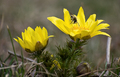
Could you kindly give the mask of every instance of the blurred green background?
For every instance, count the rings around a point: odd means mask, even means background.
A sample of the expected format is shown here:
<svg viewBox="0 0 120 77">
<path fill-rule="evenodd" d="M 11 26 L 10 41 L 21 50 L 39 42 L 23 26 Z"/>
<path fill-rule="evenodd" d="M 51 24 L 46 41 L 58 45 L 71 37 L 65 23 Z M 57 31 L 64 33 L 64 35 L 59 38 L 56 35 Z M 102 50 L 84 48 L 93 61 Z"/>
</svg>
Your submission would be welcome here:
<svg viewBox="0 0 120 77">
<path fill-rule="evenodd" d="M 46 50 L 48 50 L 52 53 L 54 53 L 57 51 L 56 46 L 60 45 L 63 46 L 64 46 L 66 40 L 68 39 L 70 40 L 69 36 L 65 34 L 62 32 L 48 20 L 47 21 L 47 17 L 51 16 L 55 16 L 63 19 L 63 8 L 64 8 L 68 9 L 70 13 L 77 14 L 80 7 L 81 5 L 83 8 L 85 13 L 86 19 L 90 16 L 90 15 L 95 13 L 97 15 L 97 19 L 102 19 L 106 21 L 103 21 L 110 24 L 110 29 L 108 30 L 103 30 L 106 32 L 111 35 L 112 39 L 111 50 L 111 57 L 113 54 L 113 57 L 119 57 L 120 51 L 120 40 L 119 42 L 120 36 L 120 0 L 0 0 L 0 25 L 2 21 L 2 16 L 3 18 L 3 26 L 0 27 L 0 56 L 3 60 L 4 59 L 8 56 L 7 50 L 9 50 L 13 51 L 9 35 L 8 36 L 7 28 L 6 26 L 8 25 L 11 31 L 12 37 L 17 37 L 17 36 L 21 37 L 21 32 L 22 32 L 29 26 L 33 28 L 34 28 L 37 26 L 45 27 L 48 31 L 50 36 L 51 35 L 54 35 L 55 37 L 49 39 L 49 43 Z M 106 55 L 106 49 L 107 37 L 105 36 L 96 36 L 89 40 L 88 39 L 88 43 L 85 47 L 84 45 L 84 50 L 86 53 L 86 57 L 91 64 L 92 65 L 96 67 L 99 66 L 104 66 L 106 59 L 105 61 Z M 21 50 L 19 45 L 15 40 L 14 42 L 15 48 L 17 53 L 20 54 L 20 50 Z M 24 56 L 29 57 L 27 53 L 23 50 L 24 52 Z"/>
</svg>

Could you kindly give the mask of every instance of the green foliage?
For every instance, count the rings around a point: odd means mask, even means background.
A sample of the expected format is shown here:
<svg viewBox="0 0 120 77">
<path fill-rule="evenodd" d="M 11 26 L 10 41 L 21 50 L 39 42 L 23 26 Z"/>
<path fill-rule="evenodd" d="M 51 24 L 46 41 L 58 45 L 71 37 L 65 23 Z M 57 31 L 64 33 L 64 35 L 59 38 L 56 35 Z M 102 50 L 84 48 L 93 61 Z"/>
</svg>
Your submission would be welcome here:
<svg viewBox="0 0 120 77">
<path fill-rule="evenodd" d="M 64 77 L 75 76 L 76 74 L 76 68 L 77 66 L 81 61 L 80 57 L 81 59 L 84 55 L 84 54 L 82 50 L 82 46 L 87 42 L 79 39 L 78 39 L 75 41 L 72 40 L 67 42 L 66 46 L 62 47 L 58 46 L 58 48 L 57 46 L 58 52 L 56 56 L 58 62 L 60 63 L 61 69 L 59 70 L 56 69 L 58 74 L 60 74 L 58 75 Z"/>
<path fill-rule="evenodd" d="M 53 63 L 53 58 L 50 56 L 53 54 L 51 54 L 47 51 L 41 55 L 43 63 L 48 70 L 50 71 L 51 66 Z"/>
<path fill-rule="evenodd" d="M 120 72 L 120 68 L 119 70 L 120 66 L 120 58 L 113 58 L 113 55 L 112 57 L 111 68 L 116 68 L 112 70 L 114 71 L 113 72 L 117 75 L 119 76 Z M 113 75 L 114 75 L 114 74 L 113 73 Z"/>
</svg>

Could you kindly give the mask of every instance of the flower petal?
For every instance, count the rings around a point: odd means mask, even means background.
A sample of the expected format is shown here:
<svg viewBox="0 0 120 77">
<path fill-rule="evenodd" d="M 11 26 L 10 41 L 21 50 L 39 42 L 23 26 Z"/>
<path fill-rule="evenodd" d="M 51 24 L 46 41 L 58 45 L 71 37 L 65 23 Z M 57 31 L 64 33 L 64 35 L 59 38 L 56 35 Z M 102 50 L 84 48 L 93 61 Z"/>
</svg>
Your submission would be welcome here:
<svg viewBox="0 0 120 77">
<path fill-rule="evenodd" d="M 103 23 L 99 25 L 93 30 L 96 31 L 103 29 L 108 29 L 106 28 L 110 26 L 110 25 L 106 23 Z"/>
<path fill-rule="evenodd" d="M 77 19 L 77 20 L 80 25 L 81 26 L 85 26 L 85 18 L 84 11 L 82 7 L 81 6 L 78 12 Z"/>
<path fill-rule="evenodd" d="M 35 47 L 32 42 L 30 42 L 26 40 L 24 40 L 25 48 L 32 50 L 31 51 L 31 52 L 35 51 Z"/>
<path fill-rule="evenodd" d="M 98 20 L 98 24 L 99 24 L 105 20 Z"/>
<path fill-rule="evenodd" d="M 81 31 L 81 37 L 84 37 L 90 35 L 90 31 L 88 30 L 83 30 L 85 31 Z"/>
<path fill-rule="evenodd" d="M 91 36 L 92 37 L 99 35 L 105 35 L 109 37 L 110 37 L 110 35 L 104 32 L 99 31 L 95 31 L 97 32 L 92 33 Z"/>
<path fill-rule="evenodd" d="M 67 34 L 69 33 L 67 29 L 65 27 L 64 21 L 56 17 L 48 17 L 47 19 L 49 20 L 62 31 Z"/>
<path fill-rule="evenodd" d="M 54 35 L 50 35 L 49 37 L 54 37 Z"/>
<path fill-rule="evenodd" d="M 21 46 L 24 50 L 25 49 L 25 45 L 22 39 L 18 37 L 17 38 L 19 39 L 14 38 L 14 40 L 18 42 Z"/>
<path fill-rule="evenodd" d="M 64 20 L 67 25 L 68 25 L 72 22 L 71 21 L 70 22 L 71 18 L 70 14 L 68 10 L 64 8 L 63 10 L 64 14 Z"/>
<path fill-rule="evenodd" d="M 48 38 L 48 33 L 45 27 L 43 27 L 42 31 L 44 39 Z"/>
<path fill-rule="evenodd" d="M 88 19 L 87 18 L 86 25 L 88 28 L 92 26 L 91 25 L 95 22 L 96 16 L 96 14 L 93 14 L 91 15 L 90 16 Z"/>
<path fill-rule="evenodd" d="M 92 31 L 96 28 L 98 24 L 102 22 L 104 20 L 98 20 L 94 22 L 93 23 L 90 28 L 91 32 Z"/>
<path fill-rule="evenodd" d="M 39 26 L 38 28 L 38 25 L 35 29 L 35 34 L 38 34 L 34 37 L 39 38 L 36 40 L 41 42 L 45 39 L 44 38 L 41 27 Z"/>
</svg>

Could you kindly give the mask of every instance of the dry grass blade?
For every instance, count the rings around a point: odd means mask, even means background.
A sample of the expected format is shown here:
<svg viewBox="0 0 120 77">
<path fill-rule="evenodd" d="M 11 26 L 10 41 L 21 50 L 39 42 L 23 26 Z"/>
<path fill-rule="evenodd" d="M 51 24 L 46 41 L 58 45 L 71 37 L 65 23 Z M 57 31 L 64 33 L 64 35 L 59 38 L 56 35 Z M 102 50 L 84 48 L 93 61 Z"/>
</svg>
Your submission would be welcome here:
<svg viewBox="0 0 120 77">
<path fill-rule="evenodd" d="M 6 74 L 5 77 L 9 77 L 9 74 Z"/>
<path fill-rule="evenodd" d="M 2 18 L 0 28 L 0 32 L 3 27 L 4 18 L 4 14 L 2 14 Z"/>
<path fill-rule="evenodd" d="M 46 71 L 47 75 L 49 73 L 47 69 L 42 65 L 39 65 Z"/>
<path fill-rule="evenodd" d="M 56 74 L 56 70 L 55 72 L 54 70 L 56 77 L 58 77 L 57 72 Z"/>
<path fill-rule="evenodd" d="M 109 71 L 117 77 L 120 77 L 112 71 Z"/>
<path fill-rule="evenodd" d="M 33 71 L 35 66 L 40 65 L 44 62 L 36 63 L 36 57 L 31 64 L 30 62 L 31 65 L 30 66 L 25 74 L 25 76 L 30 75 L 30 71 L 31 73 Z M 28 64 L 28 63 L 27 62 L 27 64 Z"/>
<path fill-rule="evenodd" d="M 10 65 L 12 66 L 4 67 L 0 68 L 0 70 L 5 69 L 13 68 L 19 66 L 17 65 Z"/>
<path fill-rule="evenodd" d="M 17 68 L 18 69 L 22 66 L 22 62 L 21 61 Z"/>
<path fill-rule="evenodd" d="M 106 72 L 107 71 L 102 71 L 102 72 L 99 76 L 99 77 L 103 77 L 101 76 L 104 75 Z"/>
<path fill-rule="evenodd" d="M 23 57 L 23 59 L 27 60 L 31 62 L 35 61 L 29 58 Z M 9 50 L 8 49 L 8 53 L 15 56 L 14 52 L 13 52 Z M 22 55 L 16 54 L 17 57 L 22 58 L 21 56 Z M 36 61 L 33 63 L 38 63 Z"/>
<path fill-rule="evenodd" d="M 36 72 L 38 73 L 41 73 L 50 75 L 55 77 L 59 77 L 57 75 L 53 74 L 40 71 Z"/>
<path fill-rule="evenodd" d="M 28 69 L 27 70 L 25 74 L 25 76 L 29 75 L 29 71 L 34 67 L 37 65 L 33 65 L 34 63 L 35 61 L 36 63 L 36 58 L 35 58 Z"/>
</svg>

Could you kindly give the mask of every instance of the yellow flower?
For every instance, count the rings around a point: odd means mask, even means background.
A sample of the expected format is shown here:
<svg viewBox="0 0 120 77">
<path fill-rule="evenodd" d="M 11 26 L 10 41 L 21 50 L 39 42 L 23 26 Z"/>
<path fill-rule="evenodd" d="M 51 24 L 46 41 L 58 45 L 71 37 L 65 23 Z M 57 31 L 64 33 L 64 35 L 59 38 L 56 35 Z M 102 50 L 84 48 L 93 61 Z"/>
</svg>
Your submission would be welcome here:
<svg viewBox="0 0 120 77">
<path fill-rule="evenodd" d="M 63 10 L 64 14 L 64 20 L 61 19 L 53 16 L 51 17 L 46 18 L 49 20 L 57 27 L 66 34 L 67 34 L 74 40 L 78 39 L 77 38 L 85 40 L 89 39 L 97 35 L 105 35 L 110 37 L 110 35 L 104 32 L 100 31 L 102 29 L 109 29 L 106 27 L 109 27 L 109 24 L 105 23 L 100 23 L 104 20 L 95 20 L 96 18 L 96 14 L 89 15 L 91 16 L 86 20 L 88 21 L 86 21 L 83 8 L 81 6 L 76 17 L 76 15 L 70 15 L 69 11 L 68 10 L 64 8 Z"/>
<path fill-rule="evenodd" d="M 42 30 L 40 26 L 37 26 L 34 31 L 31 27 L 26 28 L 28 29 L 26 30 L 25 28 L 25 32 L 22 32 L 22 40 L 20 37 L 16 37 L 19 39 L 14 38 L 14 40 L 18 42 L 22 47 L 24 49 L 28 52 L 32 52 L 30 53 L 37 51 L 38 51 L 46 47 L 49 37 L 53 37 L 53 35 L 48 36 L 48 32 L 47 32 L 46 28 L 43 27 Z"/>
<path fill-rule="evenodd" d="M 50 56 L 53 57 L 53 55 Z"/>
<path fill-rule="evenodd" d="M 56 65 L 58 71 L 59 69 L 60 71 L 61 67 L 58 61 L 56 60 L 54 60 L 53 63 L 54 63 L 51 67 L 50 69 L 52 70 Z"/>
</svg>

